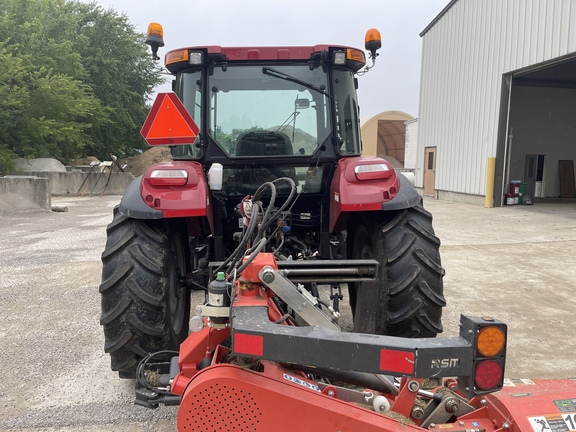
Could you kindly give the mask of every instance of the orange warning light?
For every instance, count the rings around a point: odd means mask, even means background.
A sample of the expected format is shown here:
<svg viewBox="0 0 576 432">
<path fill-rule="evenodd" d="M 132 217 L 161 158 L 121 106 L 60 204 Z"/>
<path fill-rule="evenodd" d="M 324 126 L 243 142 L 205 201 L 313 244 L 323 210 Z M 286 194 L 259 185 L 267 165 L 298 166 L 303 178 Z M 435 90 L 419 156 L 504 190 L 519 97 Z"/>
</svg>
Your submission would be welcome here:
<svg viewBox="0 0 576 432">
<path fill-rule="evenodd" d="M 142 135 L 150 146 L 159 145 L 190 144 L 194 142 L 199 133 L 198 127 L 176 94 L 170 93 L 159 93 L 156 98 L 148 116 L 141 131 Z"/>
</svg>

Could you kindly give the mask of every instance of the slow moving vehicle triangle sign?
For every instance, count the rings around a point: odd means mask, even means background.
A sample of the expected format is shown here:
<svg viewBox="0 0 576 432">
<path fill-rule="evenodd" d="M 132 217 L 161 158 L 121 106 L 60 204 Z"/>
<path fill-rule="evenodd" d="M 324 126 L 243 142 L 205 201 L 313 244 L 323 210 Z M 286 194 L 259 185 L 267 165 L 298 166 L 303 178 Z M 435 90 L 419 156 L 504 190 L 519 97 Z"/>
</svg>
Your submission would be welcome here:
<svg viewBox="0 0 576 432">
<path fill-rule="evenodd" d="M 149 145 L 190 144 L 194 142 L 199 133 L 198 127 L 176 94 L 171 92 L 158 94 L 142 128 L 141 133 Z"/>
</svg>

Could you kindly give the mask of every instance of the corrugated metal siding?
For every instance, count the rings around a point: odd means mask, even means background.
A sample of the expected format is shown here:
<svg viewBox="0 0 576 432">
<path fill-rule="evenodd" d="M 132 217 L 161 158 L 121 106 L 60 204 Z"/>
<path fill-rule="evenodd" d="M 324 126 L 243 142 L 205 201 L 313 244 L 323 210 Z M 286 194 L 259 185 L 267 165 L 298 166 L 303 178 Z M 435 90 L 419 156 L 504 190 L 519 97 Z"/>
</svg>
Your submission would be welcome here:
<svg viewBox="0 0 576 432">
<path fill-rule="evenodd" d="M 405 122 L 406 126 L 406 142 L 405 153 L 404 168 L 408 170 L 413 170 L 417 167 L 418 141 L 418 119 L 414 119 L 409 121 Z"/>
<path fill-rule="evenodd" d="M 484 196 L 487 157 L 496 155 L 497 136 L 502 80 L 504 74 L 576 52 L 576 0 L 459 0 L 432 26 L 423 33 L 422 65 L 420 95 L 418 152 L 416 185 L 423 186 L 424 147 L 437 146 L 436 189 Z"/>
</svg>

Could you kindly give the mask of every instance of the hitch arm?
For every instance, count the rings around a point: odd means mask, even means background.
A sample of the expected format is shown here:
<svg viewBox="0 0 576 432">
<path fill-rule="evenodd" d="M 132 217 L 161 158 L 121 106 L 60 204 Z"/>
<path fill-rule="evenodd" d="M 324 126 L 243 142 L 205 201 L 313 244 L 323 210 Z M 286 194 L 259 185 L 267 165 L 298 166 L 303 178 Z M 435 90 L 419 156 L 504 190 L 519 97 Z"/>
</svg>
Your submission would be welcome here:
<svg viewBox="0 0 576 432">
<path fill-rule="evenodd" d="M 233 350 L 236 355 L 270 360 L 284 363 L 306 365 L 380 374 L 412 376 L 413 377 L 443 377 L 467 375 L 473 359 L 473 350 L 471 344 L 462 337 L 408 339 L 396 337 L 343 332 L 318 326 L 296 327 L 274 324 L 269 321 L 266 307 L 234 306 L 232 313 L 232 328 Z"/>
</svg>

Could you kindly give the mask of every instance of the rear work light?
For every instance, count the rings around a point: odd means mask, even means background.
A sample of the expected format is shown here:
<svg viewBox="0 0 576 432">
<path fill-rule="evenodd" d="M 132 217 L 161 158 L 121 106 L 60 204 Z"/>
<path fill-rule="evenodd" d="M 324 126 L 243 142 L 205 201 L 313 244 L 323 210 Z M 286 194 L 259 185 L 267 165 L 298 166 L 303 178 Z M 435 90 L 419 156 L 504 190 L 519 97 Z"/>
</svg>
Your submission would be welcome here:
<svg viewBox="0 0 576 432">
<path fill-rule="evenodd" d="M 468 376 L 458 378 L 460 390 L 469 398 L 479 395 L 497 391 L 503 388 L 506 351 L 507 331 L 507 326 L 503 323 L 490 317 L 465 317 L 462 323 L 460 335 L 472 344 L 473 354 L 471 363 L 468 368 Z"/>
<path fill-rule="evenodd" d="M 354 172 L 357 179 L 361 181 L 374 180 L 384 180 L 389 178 L 392 175 L 389 168 L 386 164 L 380 163 L 378 164 L 374 164 L 358 165 L 354 168 Z"/>
<path fill-rule="evenodd" d="M 346 53 L 342 51 L 339 51 L 334 53 L 334 64 L 340 65 L 344 65 L 346 62 Z"/>
<path fill-rule="evenodd" d="M 174 169 L 172 170 L 155 170 L 151 172 L 148 181 L 152 186 L 166 187 L 167 186 L 183 186 L 187 184 L 188 178 L 188 174 L 186 170 L 180 169 Z"/>
<path fill-rule="evenodd" d="M 348 48 L 344 51 L 334 51 L 333 56 L 333 63 L 336 65 L 346 65 L 356 71 L 362 68 L 366 63 L 366 56 L 363 51 L 356 49 L 352 48 Z"/>
<path fill-rule="evenodd" d="M 181 63 L 185 63 L 191 65 L 203 65 L 204 56 L 202 51 L 193 51 L 186 49 L 180 49 L 178 50 L 171 51 L 166 54 L 165 61 L 165 66 Z"/>
<path fill-rule="evenodd" d="M 201 51 L 190 51 L 189 54 L 189 58 L 188 63 L 192 65 L 202 65 L 203 63 L 203 52 Z"/>
</svg>

